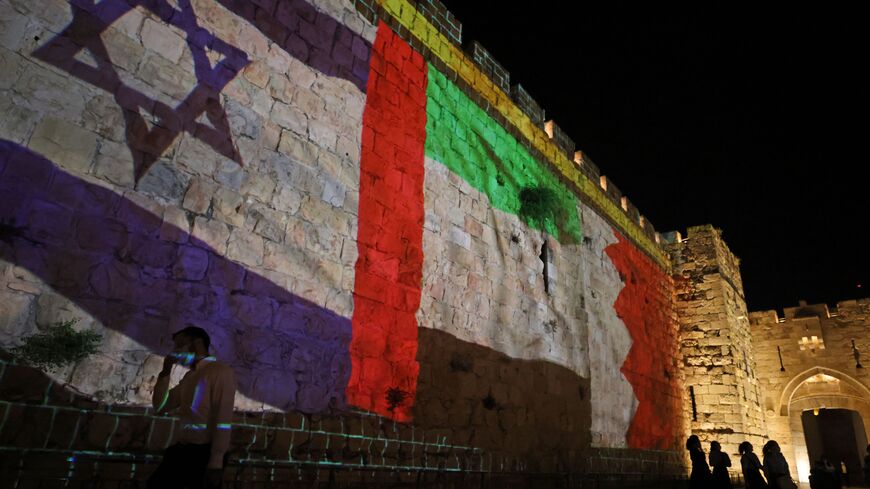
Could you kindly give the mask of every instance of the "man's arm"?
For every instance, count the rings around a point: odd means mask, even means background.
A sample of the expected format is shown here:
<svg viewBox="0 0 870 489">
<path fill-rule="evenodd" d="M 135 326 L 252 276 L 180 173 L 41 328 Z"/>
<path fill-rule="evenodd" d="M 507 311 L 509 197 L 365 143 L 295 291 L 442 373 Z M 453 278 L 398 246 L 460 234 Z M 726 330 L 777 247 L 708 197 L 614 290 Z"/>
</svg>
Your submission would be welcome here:
<svg viewBox="0 0 870 489">
<path fill-rule="evenodd" d="M 217 377 L 212 389 L 211 409 L 212 417 L 211 423 L 212 427 L 211 454 L 208 466 L 209 469 L 223 469 L 223 458 L 229 447 L 233 414 L 234 399 L 236 390 L 236 384 L 232 368 L 225 368 Z"/>
<path fill-rule="evenodd" d="M 159 374 L 154 389 L 152 396 L 152 405 L 157 413 L 171 410 L 177 408 L 179 404 L 178 393 L 176 389 L 170 389 L 169 387 L 171 370 L 174 363 L 174 358 L 167 356 L 164 360 L 163 368 Z"/>
</svg>

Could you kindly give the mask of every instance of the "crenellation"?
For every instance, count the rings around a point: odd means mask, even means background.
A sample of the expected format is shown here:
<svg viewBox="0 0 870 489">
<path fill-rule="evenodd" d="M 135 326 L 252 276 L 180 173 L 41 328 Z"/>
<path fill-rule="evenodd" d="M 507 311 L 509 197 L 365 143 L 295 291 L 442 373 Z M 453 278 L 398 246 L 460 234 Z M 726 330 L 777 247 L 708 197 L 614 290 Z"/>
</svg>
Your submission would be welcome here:
<svg viewBox="0 0 870 489">
<path fill-rule="evenodd" d="M 510 93 L 510 74 L 478 41 L 473 40 L 467 48 L 467 50 L 472 58 L 478 65 L 485 74 L 489 76 L 493 83 L 506 93 Z"/>
<path fill-rule="evenodd" d="M 545 111 L 530 95 L 520 83 L 512 84 L 510 93 L 513 100 L 522 111 L 527 115 L 534 125 L 543 130 L 543 126 L 545 119 Z"/>
<path fill-rule="evenodd" d="M 549 138 L 563 151 L 568 158 L 573 158 L 575 151 L 575 142 L 551 119 L 544 122 L 544 130 Z"/>
</svg>

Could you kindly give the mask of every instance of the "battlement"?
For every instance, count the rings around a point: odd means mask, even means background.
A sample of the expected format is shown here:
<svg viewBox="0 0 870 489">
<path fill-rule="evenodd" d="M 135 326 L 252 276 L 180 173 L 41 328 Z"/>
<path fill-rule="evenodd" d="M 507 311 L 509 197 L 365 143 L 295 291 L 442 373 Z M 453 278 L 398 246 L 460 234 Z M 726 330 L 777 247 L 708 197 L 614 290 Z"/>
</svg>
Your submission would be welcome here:
<svg viewBox="0 0 870 489">
<path fill-rule="evenodd" d="M 451 53 L 453 61 L 444 60 L 448 72 L 453 68 L 455 80 L 463 80 L 477 96 L 473 97 L 491 116 L 503 110 L 511 116 L 502 117 L 504 124 L 513 126 L 510 131 L 526 141 L 527 146 L 538 151 L 565 180 L 572 182 L 580 195 L 600 206 L 606 206 L 604 215 L 627 235 L 660 262 L 664 264 L 663 241 L 653 225 L 601 171 L 582 150 L 577 149 L 573 139 L 561 129 L 556 121 L 546 117 L 546 111 L 523 86 L 520 82 L 511 78 L 510 73 L 482 44 L 474 40 L 463 40 L 461 23 L 439 0 L 417 0 L 410 2 L 416 10 L 416 14 L 428 21 L 449 45 L 445 50 Z M 354 0 L 354 6 L 368 19 L 398 20 L 397 32 L 414 31 L 414 24 L 403 25 L 403 11 L 397 17 L 391 2 L 380 0 Z M 410 43 L 415 49 L 432 50 L 437 57 L 443 58 L 430 42 L 411 39 Z M 467 65 L 473 65 L 483 80 L 469 70 Z M 494 101 L 487 98 L 486 91 L 495 92 Z M 527 120 L 516 118 L 521 113 Z M 504 107 L 506 101 L 513 107 Z"/>
<path fill-rule="evenodd" d="M 781 314 L 776 310 L 769 310 L 750 312 L 749 316 L 751 325 L 768 325 L 776 323 L 802 324 L 808 319 L 824 319 L 837 318 L 837 322 L 866 321 L 870 316 L 870 298 L 839 301 L 834 307 L 830 307 L 826 304 L 809 304 L 801 299 L 797 306 L 784 308 Z"/>
</svg>

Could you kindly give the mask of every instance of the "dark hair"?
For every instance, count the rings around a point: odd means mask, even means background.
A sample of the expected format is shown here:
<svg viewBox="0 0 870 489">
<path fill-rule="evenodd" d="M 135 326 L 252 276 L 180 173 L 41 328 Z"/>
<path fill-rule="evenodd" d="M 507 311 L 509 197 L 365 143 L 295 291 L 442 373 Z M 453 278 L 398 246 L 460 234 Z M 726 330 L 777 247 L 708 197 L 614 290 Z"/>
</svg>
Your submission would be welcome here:
<svg viewBox="0 0 870 489">
<path fill-rule="evenodd" d="M 765 456 L 769 455 L 772 451 L 773 447 L 780 448 L 778 444 L 775 440 L 769 440 L 763 447 L 762 452 Z"/>
<path fill-rule="evenodd" d="M 711 444 L 711 451 L 721 451 L 721 444 L 717 441 L 712 441 Z"/>
<path fill-rule="evenodd" d="M 739 445 L 738 450 L 740 454 L 743 454 L 751 452 L 753 447 L 752 446 L 750 442 L 746 441 L 744 441 Z"/>
<path fill-rule="evenodd" d="M 692 435 L 687 439 L 686 444 L 686 449 L 689 450 L 697 446 L 700 446 L 700 441 L 697 435 Z"/>
<path fill-rule="evenodd" d="M 179 335 L 186 336 L 194 340 L 198 339 L 202 340 L 206 350 L 208 350 L 210 346 L 210 338 L 207 332 L 202 328 L 194 326 L 188 326 L 176 332 L 172 336 L 173 341 Z"/>
</svg>

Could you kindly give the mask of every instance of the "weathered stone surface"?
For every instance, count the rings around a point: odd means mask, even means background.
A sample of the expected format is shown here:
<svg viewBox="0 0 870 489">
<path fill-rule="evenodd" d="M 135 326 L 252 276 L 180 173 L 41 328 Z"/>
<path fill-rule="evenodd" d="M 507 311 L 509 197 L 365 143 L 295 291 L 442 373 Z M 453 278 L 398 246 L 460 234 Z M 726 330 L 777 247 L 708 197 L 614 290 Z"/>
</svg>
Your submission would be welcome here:
<svg viewBox="0 0 870 489">
<path fill-rule="evenodd" d="M 300 138 L 300 137 L 291 131 L 283 130 L 281 135 L 281 139 L 278 148 L 279 152 L 283 153 L 295 161 L 304 165 L 314 166 L 317 158 L 317 148 L 309 142 Z"/>
<path fill-rule="evenodd" d="M 29 22 L 28 18 L 15 10 L 11 5 L 4 3 L 0 8 L 0 45 L 6 50 L 13 52 L 18 50 L 25 36 Z"/>
<path fill-rule="evenodd" d="M 208 258 L 208 252 L 200 248 L 189 246 L 180 246 L 177 250 L 177 254 L 173 270 L 173 277 L 181 280 L 198 281 L 203 279 L 208 268 L 209 259 Z"/>
<path fill-rule="evenodd" d="M 184 38 L 184 34 L 178 31 L 174 27 L 165 25 L 161 22 L 146 17 L 141 30 L 141 38 L 142 42 L 146 48 L 159 54 L 172 63 L 177 64 L 187 47 Z"/>
<path fill-rule="evenodd" d="M 190 184 L 184 196 L 183 207 L 192 212 L 198 214 L 204 214 L 208 211 L 212 204 L 212 198 L 217 190 L 217 185 L 209 179 L 199 177 L 191 179 Z"/>
<path fill-rule="evenodd" d="M 304 137 L 308 135 L 308 118 L 304 112 L 290 105 L 281 102 L 277 102 L 272 106 L 271 119 L 280 126 L 297 134 Z"/>
<path fill-rule="evenodd" d="M 230 235 L 230 231 L 226 224 L 216 220 L 210 220 L 204 217 L 196 217 L 194 222 L 193 235 L 196 239 L 212 249 L 219 254 L 224 254 L 227 249 L 227 242 Z M 199 245 L 197 242 L 193 244 Z"/>
<path fill-rule="evenodd" d="M 100 145 L 100 148 L 97 154 L 94 170 L 95 175 L 121 187 L 133 188 L 134 180 L 134 163 L 129 148 L 125 145 L 107 140 L 103 140 Z"/>
<path fill-rule="evenodd" d="M 260 129 L 264 119 L 252 110 L 244 106 L 235 100 L 230 99 L 225 103 L 225 108 L 233 134 L 238 135 L 245 136 L 252 139 L 257 139 L 260 135 Z"/>
<path fill-rule="evenodd" d="M 25 143 L 39 119 L 38 114 L 28 108 L 15 104 L 11 97 L 4 96 L 0 96 L 0 112 L 3 116 L 0 120 L 0 137 L 21 144 Z"/>
<path fill-rule="evenodd" d="M 112 63 L 120 67 L 128 73 L 136 73 L 146 54 L 146 50 L 142 45 L 139 40 L 133 38 L 117 29 L 107 29 L 101 36 L 105 43 L 107 52 Z"/>
<path fill-rule="evenodd" d="M 19 67 L 20 59 L 18 54 L 4 49 L 0 49 L 0 90 L 6 90 L 13 87 L 19 75 Z M 1 45 L 5 46 L 5 44 L 0 44 Z"/>
<path fill-rule="evenodd" d="M 57 163 L 61 166 L 78 173 L 86 173 L 92 164 L 97 147 L 97 139 L 95 134 L 80 127 L 57 118 L 47 117 L 40 122 L 35 129 L 30 141 L 29 147 L 34 151 Z"/>
<path fill-rule="evenodd" d="M 249 266 L 257 267 L 262 265 L 264 253 L 264 245 L 262 237 L 248 232 L 242 229 L 236 228 L 231 232 L 227 249 L 227 257 L 231 259 L 242 263 Z"/>
<path fill-rule="evenodd" d="M 190 226 L 186 213 L 182 210 L 175 207 L 166 207 L 163 216 L 163 221 L 161 225 L 159 233 L 160 239 L 180 243 L 185 243 L 189 240 Z"/>
<path fill-rule="evenodd" d="M 196 77 L 190 69 L 178 65 L 156 54 L 147 53 L 139 66 L 136 77 L 154 88 L 149 94 L 162 101 L 169 103 L 173 106 L 184 100 L 196 84 Z"/>
<path fill-rule="evenodd" d="M 189 176 L 175 168 L 169 160 L 160 160 L 147 171 L 137 183 L 137 190 L 174 202 L 180 202 L 187 188 L 189 180 Z"/>
<path fill-rule="evenodd" d="M 32 295 L 13 292 L 7 289 L 0 292 L 0 326 L 0 337 L 4 346 L 7 347 L 12 344 L 18 344 L 21 340 L 23 336 L 34 330 L 33 317 L 33 307 L 36 297 Z"/>
</svg>

